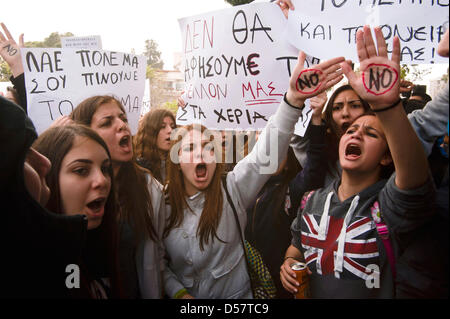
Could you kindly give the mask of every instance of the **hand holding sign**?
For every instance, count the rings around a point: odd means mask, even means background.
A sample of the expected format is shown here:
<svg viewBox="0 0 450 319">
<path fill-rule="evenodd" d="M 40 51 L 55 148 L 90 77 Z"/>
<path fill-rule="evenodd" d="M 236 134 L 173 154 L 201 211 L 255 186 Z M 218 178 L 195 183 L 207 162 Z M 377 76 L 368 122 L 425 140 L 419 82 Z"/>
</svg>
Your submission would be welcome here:
<svg viewBox="0 0 450 319">
<path fill-rule="evenodd" d="M 1 24 L 2 28 L 5 34 L 5 36 L 0 30 L 0 56 L 7 62 L 11 69 L 13 76 L 16 77 L 23 73 L 23 67 L 20 52 L 20 48 L 24 47 L 23 34 L 19 35 L 19 46 L 16 42 L 3 22 Z"/>
<path fill-rule="evenodd" d="M 388 58 L 386 42 L 385 42 L 382 31 L 379 27 L 374 28 L 377 42 L 377 46 L 375 46 L 369 27 L 365 25 L 363 30 L 359 30 L 357 34 L 357 50 L 360 63 L 361 74 L 357 76 L 346 62 L 341 65 L 345 75 L 348 79 L 350 84 L 361 97 L 369 103 L 373 110 L 381 109 L 394 103 L 399 100 L 400 86 L 400 43 L 398 37 L 394 38 L 393 45 L 392 60 Z"/>
<path fill-rule="evenodd" d="M 301 51 L 298 58 L 298 62 L 294 70 L 290 79 L 290 86 L 286 95 L 288 101 L 292 106 L 302 107 L 306 99 L 316 96 L 338 83 L 343 78 L 341 69 L 339 64 L 345 60 L 344 57 L 339 57 L 328 60 L 316 65 L 312 66 L 308 69 L 304 69 L 304 65 L 306 57 L 305 53 Z"/>
</svg>

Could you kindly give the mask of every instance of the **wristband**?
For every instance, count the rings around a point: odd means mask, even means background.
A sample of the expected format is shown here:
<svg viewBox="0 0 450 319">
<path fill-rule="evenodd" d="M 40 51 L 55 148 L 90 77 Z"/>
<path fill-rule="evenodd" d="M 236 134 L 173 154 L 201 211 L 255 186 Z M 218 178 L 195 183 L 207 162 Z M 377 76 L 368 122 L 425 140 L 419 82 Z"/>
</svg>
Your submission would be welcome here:
<svg viewBox="0 0 450 319">
<path fill-rule="evenodd" d="M 299 110 L 303 110 L 303 109 L 305 105 L 304 103 L 302 107 L 298 107 L 293 105 L 288 102 L 287 97 L 286 98 L 287 92 L 286 94 L 285 92 L 284 97 L 283 99 L 285 103 L 291 107 Z"/>
<path fill-rule="evenodd" d="M 175 299 L 181 299 L 182 297 L 188 293 L 186 289 L 184 288 L 183 288 L 177 292 L 174 296 Z"/>
<path fill-rule="evenodd" d="M 370 109 L 374 112 L 377 113 L 385 111 L 391 109 L 395 107 L 399 104 L 400 104 L 402 100 L 400 97 L 396 102 L 391 105 L 388 106 L 380 109 Z"/>
</svg>

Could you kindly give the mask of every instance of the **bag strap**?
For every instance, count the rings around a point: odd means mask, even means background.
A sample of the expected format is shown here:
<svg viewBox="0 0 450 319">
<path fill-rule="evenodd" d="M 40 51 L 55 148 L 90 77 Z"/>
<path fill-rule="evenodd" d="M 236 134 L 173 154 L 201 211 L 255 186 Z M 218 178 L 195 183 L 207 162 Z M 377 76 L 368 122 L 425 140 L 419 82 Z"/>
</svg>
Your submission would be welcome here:
<svg viewBox="0 0 450 319">
<path fill-rule="evenodd" d="M 250 284 L 252 292 L 253 293 L 255 289 L 253 280 L 251 279 L 249 265 L 248 263 L 249 259 L 247 252 L 246 246 L 244 241 L 243 236 L 240 225 L 236 209 L 228 191 L 227 186 L 226 179 L 227 175 L 223 175 L 222 177 L 222 181 L 224 189 L 226 194 L 227 200 L 231 206 L 235 219 L 238 229 L 245 258 L 246 258 L 245 263 L 247 271 L 249 275 L 250 280 Z"/>
<path fill-rule="evenodd" d="M 382 241 L 385 249 L 386 253 L 390 266 L 394 281 L 396 277 L 396 263 L 394 251 L 389 235 L 389 230 L 386 224 L 381 217 L 381 212 L 379 206 L 379 202 L 375 201 L 371 208 L 372 217 L 375 223 L 378 234 Z"/>
<path fill-rule="evenodd" d="M 238 229 L 238 230 L 245 255 L 247 256 L 246 252 L 245 245 L 241 229 L 240 224 L 237 213 L 236 209 L 233 202 L 227 189 L 227 185 L 226 180 L 227 175 L 223 175 L 225 176 L 222 176 L 222 183 L 226 194 L 227 200 L 231 207 L 232 208 L 235 219 Z"/>
</svg>

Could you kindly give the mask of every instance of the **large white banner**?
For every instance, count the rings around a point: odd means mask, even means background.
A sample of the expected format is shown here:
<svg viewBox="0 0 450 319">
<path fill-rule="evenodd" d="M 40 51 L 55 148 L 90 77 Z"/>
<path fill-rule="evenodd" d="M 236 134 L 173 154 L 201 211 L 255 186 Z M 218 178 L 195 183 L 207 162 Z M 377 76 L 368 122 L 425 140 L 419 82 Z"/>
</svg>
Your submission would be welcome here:
<svg viewBox="0 0 450 319">
<path fill-rule="evenodd" d="M 344 56 L 354 62 L 359 62 L 356 52 L 356 31 L 365 25 L 376 26 L 381 26 L 385 38 L 388 44 L 388 51 L 392 51 L 392 41 L 395 36 L 399 36 L 401 47 L 401 64 L 415 64 L 448 63 L 448 59 L 440 57 L 436 52 L 437 45 L 444 33 L 443 24 L 449 20 L 449 0 L 292 0 L 296 11 L 289 11 L 287 38 L 293 45 L 309 54 L 325 60 L 337 56 Z"/>
<path fill-rule="evenodd" d="M 183 97 L 187 105 L 184 109 L 179 109 L 177 116 L 177 124 L 182 125 L 193 123 L 201 123 L 210 129 L 225 130 L 259 130 L 264 128 L 270 116 L 274 113 L 289 85 L 290 72 L 295 67 L 299 50 L 289 44 L 283 36 L 287 25 L 287 20 L 277 5 L 270 3 L 256 3 L 213 12 L 202 15 L 179 19 L 182 36 L 184 57 L 184 74 L 186 85 L 185 93 Z M 310 120 L 310 108 L 306 106 L 304 113 L 297 126 L 297 134 L 302 135 Z M 317 63 L 310 56 L 306 64 Z"/>
<path fill-rule="evenodd" d="M 136 134 L 144 91 L 146 68 L 146 60 L 144 56 L 108 51 L 84 49 L 33 48 L 25 48 L 21 51 L 24 68 L 27 97 L 28 113 L 35 125 L 39 134 L 50 126 L 52 122 L 63 115 L 69 115 L 80 102 L 89 97 L 96 95 L 113 95 L 121 101 L 126 111 L 132 133 Z"/>
</svg>

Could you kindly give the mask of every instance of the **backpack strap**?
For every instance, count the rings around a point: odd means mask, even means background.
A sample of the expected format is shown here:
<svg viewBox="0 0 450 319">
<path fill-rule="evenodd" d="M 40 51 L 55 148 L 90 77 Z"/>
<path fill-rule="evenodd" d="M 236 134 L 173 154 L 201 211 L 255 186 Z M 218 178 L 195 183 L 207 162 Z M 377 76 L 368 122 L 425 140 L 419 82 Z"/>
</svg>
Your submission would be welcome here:
<svg viewBox="0 0 450 319">
<path fill-rule="evenodd" d="M 302 198 L 300 207 L 301 211 L 303 211 L 305 207 L 307 202 L 313 194 L 315 191 L 316 190 L 312 190 L 312 191 L 305 193 Z"/>
<path fill-rule="evenodd" d="M 392 274 L 395 282 L 396 274 L 396 263 L 395 256 L 392 244 L 389 235 L 389 230 L 386 224 L 383 220 L 381 216 L 381 212 L 379 206 L 379 202 L 375 201 L 371 208 L 372 217 L 375 223 L 378 234 L 382 241 L 385 248 L 387 257 L 389 262 Z"/>
</svg>

